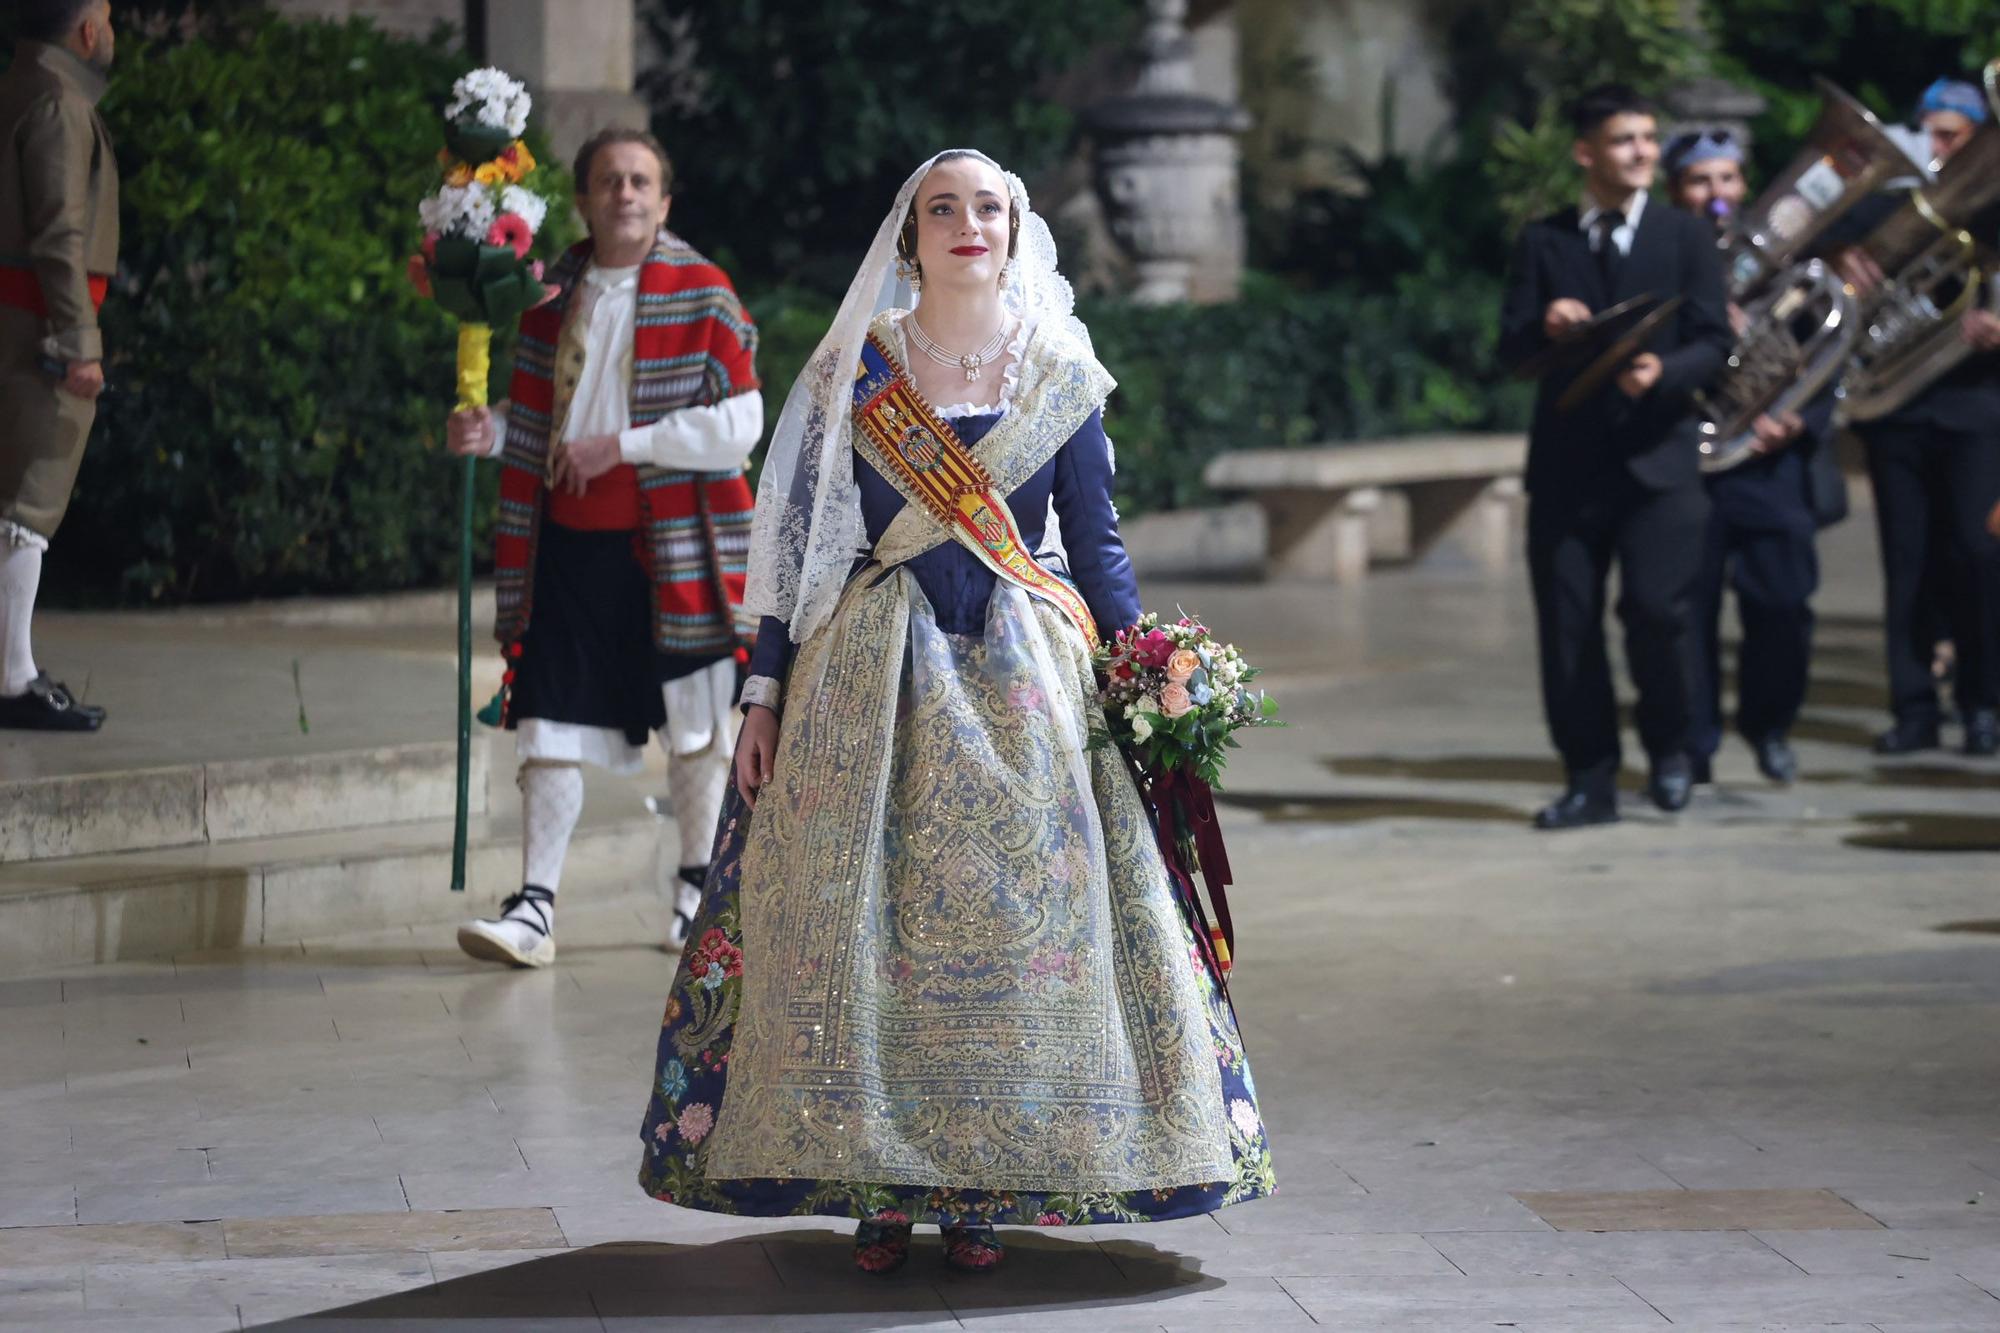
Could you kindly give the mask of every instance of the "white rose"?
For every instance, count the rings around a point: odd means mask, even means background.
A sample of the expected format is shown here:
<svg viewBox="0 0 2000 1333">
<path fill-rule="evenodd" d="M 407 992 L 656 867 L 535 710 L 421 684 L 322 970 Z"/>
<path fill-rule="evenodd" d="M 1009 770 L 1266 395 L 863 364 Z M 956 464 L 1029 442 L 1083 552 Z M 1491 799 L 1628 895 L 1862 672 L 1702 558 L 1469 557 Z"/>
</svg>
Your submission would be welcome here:
<svg viewBox="0 0 2000 1333">
<path fill-rule="evenodd" d="M 1132 724 L 1133 734 L 1135 739 L 1142 742 L 1150 738 L 1153 730 L 1151 723 L 1146 716 L 1141 715 L 1134 718 Z"/>
</svg>

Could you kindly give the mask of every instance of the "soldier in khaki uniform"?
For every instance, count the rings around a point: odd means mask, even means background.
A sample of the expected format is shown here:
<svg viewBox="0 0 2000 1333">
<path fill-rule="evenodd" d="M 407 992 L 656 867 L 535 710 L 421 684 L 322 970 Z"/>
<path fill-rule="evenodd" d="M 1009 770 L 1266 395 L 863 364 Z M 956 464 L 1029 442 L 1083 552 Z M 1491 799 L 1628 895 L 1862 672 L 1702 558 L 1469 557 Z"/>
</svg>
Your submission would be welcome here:
<svg viewBox="0 0 2000 1333">
<path fill-rule="evenodd" d="M 64 687 L 37 670 L 31 650 L 30 624 L 45 551 L 66 510 L 104 383 L 98 310 L 115 267 L 118 235 L 117 171 L 111 141 L 94 107 L 104 92 L 114 46 L 109 0 L 18 0 L 15 59 L 0 78 L 0 727 L 74 731 L 96 730 L 104 711 L 78 704 Z"/>
</svg>

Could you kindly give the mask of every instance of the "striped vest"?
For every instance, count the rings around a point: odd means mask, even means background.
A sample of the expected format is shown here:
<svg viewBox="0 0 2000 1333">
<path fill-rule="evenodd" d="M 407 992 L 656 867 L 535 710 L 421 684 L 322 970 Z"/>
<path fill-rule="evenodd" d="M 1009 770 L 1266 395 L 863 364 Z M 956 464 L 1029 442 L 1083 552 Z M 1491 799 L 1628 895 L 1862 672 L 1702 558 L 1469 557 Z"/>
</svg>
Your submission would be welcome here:
<svg viewBox="0 0 2000 1333">
<path fill-rule="evenodd" d="M 636 468 L 640 548 L 654 589 L 653 639 L 663 653 L 686 656 L 729 654 L 750 641 L 755 627 L 741 610 L 754 497 L 742 471 L 686 472 L 644 466 Z M 675 409 L 713 404 L 759 387 L 753 366 L 758 334 L 725 273 L 665 230 L 640 271 L 629 413 L 632 426 L 649 425 Z M 558 409 L 554 367 L 566 311 L 592 249 L 588 240 L 568 251 L 548 277 L 563 289 L 560 297 L 522 316 L 511 386 L 495 549 L 497 596 L 496 638 L 510 649 L 530 626 L 537 535 L 550 499 L 545 480 Z M 633 476 L 623 466 L 593 481 L 592 488 L 630 486 Z"/>
</svg>

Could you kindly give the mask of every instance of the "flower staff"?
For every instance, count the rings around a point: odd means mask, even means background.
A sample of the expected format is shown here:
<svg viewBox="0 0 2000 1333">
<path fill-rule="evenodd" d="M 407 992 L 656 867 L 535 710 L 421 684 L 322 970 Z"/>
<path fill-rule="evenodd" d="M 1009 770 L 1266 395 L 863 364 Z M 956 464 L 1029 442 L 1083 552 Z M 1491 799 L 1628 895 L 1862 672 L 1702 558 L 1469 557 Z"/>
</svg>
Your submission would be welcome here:
<svg viewBox="0 0 2000 1333">
<path fill-rule="evenodd" d="M 444 110 L 446 148 L 439 155 L 443 183 L 418 206 L 425 231 L 422 253 L 409 258 L 409 276 L 419 292 L 459 320 L 456 368 L 457 407 L 461 410 L 487 404 L 492 325 L 510 322 L 557 293 L 541 283 L 542 265 L 527 257 L 548 210 L 545 200 L 527 185 L 538 165 L 521 138 L 532 102 L 524 86 L 496 68 L 469 72 L 454 84 L 452 100 Z M 459 683 L 457 778 L 451 890 L 464 891 L 470 766 L 471 540 L 475 477 L 473 459 L 462 461 L 459 569 Z"/>
</svg>

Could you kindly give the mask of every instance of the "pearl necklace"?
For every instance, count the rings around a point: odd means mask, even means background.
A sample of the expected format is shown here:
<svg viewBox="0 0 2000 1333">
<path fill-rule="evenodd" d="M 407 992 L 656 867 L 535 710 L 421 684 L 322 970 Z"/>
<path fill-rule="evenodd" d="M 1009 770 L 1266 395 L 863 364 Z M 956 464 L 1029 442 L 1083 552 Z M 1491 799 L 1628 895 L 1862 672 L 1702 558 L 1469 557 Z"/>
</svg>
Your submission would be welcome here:
<svg viewBox="0 0 2000 1333">
<path fill-rule="evenodd" d="M 1007 321 L 1004 317 L 999 328 L 987 343 L 975 352 L 961 354 L 944 348 L 929 338 L 913 314 L 906 321 L 914 345 L 926 356 L 938 364 L 961 368 L 968 383 L 980 380 L 983 366 L 993 360 L 1005 345 Z"/>
</svg>

